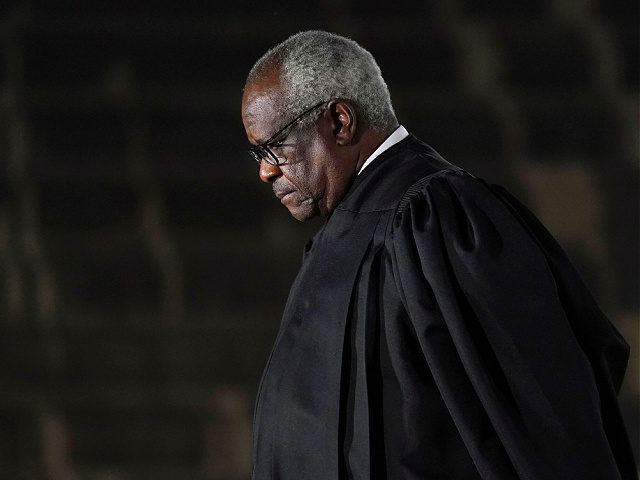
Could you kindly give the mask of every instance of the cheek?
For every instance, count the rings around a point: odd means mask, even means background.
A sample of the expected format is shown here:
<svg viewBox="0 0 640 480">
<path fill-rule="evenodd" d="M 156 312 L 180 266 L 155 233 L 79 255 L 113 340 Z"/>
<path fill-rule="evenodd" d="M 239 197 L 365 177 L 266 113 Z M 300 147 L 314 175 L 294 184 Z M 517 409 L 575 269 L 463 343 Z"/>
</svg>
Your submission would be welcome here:
<svg viewBox="0 0 640 480">
<path fill-rule="evenodd" d="M 289 164 L 287 169 L 282 171 L 290 182 L 296 186 L 300 193 L 307 197 L 317 197 L 324 189 L 324 177 L 323 162 L 319 161 L 321 153 L 320 149 L 316 148 L 312 145 L 308 145 L 303 149 L 299 149 L 296 153 L 296 160 Z"/>
<path fill-rule="evenodd" d="M 285 176 L 300 194 L 304 197 L 311 197 L 313 193 L 313 186 L 317 177 L 317 173 L 306 165 L 300 164 L 294 164 L 296 165 L 291 165 L 287 172 L 283 172 Z"/>
<path fill-rule="evenodd" d="M 324 190 L 326 176 L 331 166 L 327 151 L 324 145 L 319 139 L 314 139 L 317 141 L 310 141 L 305 147 L 303 167 L 304 171 L 302 175 L 303 180 L 314 193 L 322 193 Z"/>
</svg>

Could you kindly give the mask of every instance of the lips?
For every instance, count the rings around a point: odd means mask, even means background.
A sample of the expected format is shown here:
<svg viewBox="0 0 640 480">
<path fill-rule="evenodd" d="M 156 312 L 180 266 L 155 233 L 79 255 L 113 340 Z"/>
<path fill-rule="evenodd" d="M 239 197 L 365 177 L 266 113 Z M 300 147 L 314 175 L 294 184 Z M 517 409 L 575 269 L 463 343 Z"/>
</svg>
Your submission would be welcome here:
<svg viewBox="0 0 640 480">
<path fill-rule="evenodd" d="M 287 182 L 279 181 L 281 182 L 273 183 L 272 187 L 274 194 L 280 201 L 289 194 L 296 190 L 292 186 L 287 184 Z"/>
<path fill-rule="evenodd" d="M 285 191 L 278 192 L 274 192 L 276 196 L 279 200 L 282 200 L 284 197 L 293 192 L 293 190 L 283 190 Z"/>
<path fill-rule="evenodd" d="M 287 203 L 287 199 L 294 193 L 294 191 L 290 191 L 285 193 L 279 197 L 282 204 L 286 204 Z"/>
</svg>

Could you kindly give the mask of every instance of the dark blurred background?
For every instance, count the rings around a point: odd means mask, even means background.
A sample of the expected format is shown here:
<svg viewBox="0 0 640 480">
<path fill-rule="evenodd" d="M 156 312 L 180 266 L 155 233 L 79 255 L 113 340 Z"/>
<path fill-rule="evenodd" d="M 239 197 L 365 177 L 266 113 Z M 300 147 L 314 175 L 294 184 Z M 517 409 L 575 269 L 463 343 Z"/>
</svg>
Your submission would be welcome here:
<svg viewBox="0 0 640 480">
<path fill-rule="evenodd" d="M 246 140 L 239 113 L 244 78 L 255 60 L 270 47 L 301 29 L 320 28 L 349 36 L 371 51 L 380 64 L 401 123 L 451 161 L 494 183 L 503 184 L 536 212 L 573 259 L 608 316 L 633 347 L 621 403 L 636 453 L 638 449 L 639 196 L 638 191 L 638 2 L 633 0 L 454 0 L 371 2 L 360 0 L 222 2 L 50 1 L 0 3 L 0 478 L 95 480 L 162 479 L 242 479 L 249 475 L 251 419 L 255 391 L 276 331 L 289 286 L 299 265 L 302 245 L 319 225 L 297 223 L 258 179 L 255 163 L 245 154 Z"/>
</svg>

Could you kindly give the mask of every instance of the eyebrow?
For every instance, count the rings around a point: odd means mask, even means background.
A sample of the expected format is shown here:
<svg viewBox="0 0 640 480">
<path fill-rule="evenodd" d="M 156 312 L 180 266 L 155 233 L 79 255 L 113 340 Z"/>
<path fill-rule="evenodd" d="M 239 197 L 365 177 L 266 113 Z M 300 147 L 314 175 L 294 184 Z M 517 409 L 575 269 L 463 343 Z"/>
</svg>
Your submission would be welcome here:
<svg viewBox="0 0 640 480">
<path fill-rule="evenodd" d="M 270 136 L 272 137 L 262 138 L 264 137 L 258 138 L 254 138 L 254 139 L 256 143 L 254 144 L 258 145 L 263 144 L 263 143 L 268 141 L 272 139 L 274 137 Z"/>
<path fill-rule="evenodd" d="M 284 131 L 279 131 L 274 133 L 275 137 L 273 135 L 265 139 L 256 139 L 256 145 L 260 145 L 263 144 L 268 141 L 271 143 L 275 142 L 283 132 Z"/>
</svg>

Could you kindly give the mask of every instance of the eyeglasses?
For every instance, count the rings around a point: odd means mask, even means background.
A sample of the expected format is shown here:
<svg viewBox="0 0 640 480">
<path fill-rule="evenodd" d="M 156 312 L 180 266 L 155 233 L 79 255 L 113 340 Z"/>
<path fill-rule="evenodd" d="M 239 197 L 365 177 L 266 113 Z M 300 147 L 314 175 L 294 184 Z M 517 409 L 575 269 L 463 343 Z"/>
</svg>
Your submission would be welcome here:
<svg viewBox="0 0 640 480">
<path fill-rule="evenodd" d="M 279 139 L 282 135 L 285 132 L 293 126 L 304 117 L 319 107 L 327 103 L 328 102 L 323 101 L 304 111 L 267 140 L 249 148 L 249 153 L 254 160 L 260 165 L 263 159 L 268 163 L 275 166 L 283 165 L 283 163 L 273 152 L 268 146 L 276 146 L 275 143 L 280 143 L 285 140 L 289 132 L 283 137 Z"/>
</svg>

